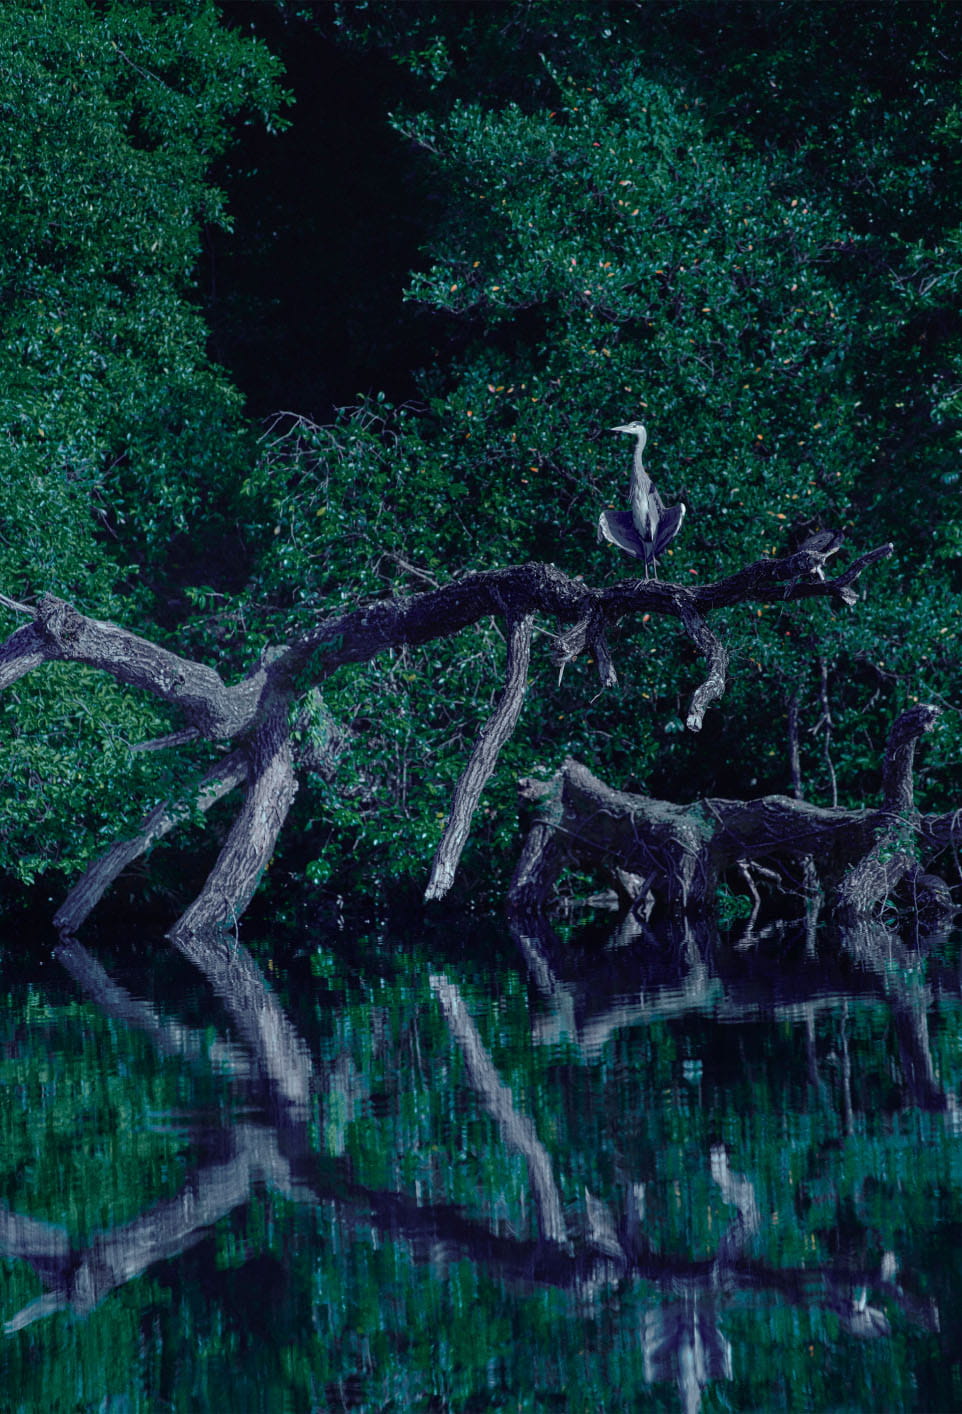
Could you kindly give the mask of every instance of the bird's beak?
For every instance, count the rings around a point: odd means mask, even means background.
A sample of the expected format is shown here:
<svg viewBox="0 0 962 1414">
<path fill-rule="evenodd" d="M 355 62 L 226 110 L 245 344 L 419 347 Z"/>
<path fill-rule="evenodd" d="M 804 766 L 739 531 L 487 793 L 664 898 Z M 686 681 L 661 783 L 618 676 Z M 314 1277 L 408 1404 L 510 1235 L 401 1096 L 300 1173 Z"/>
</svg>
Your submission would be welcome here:
<svg viewBox="0 0 962 1414">
<path fill-rule="evenodd" d="M 613 432 L 628 432 L 632 430 L 629 425 L 621 425 L 610 428 L 609 430 Z"/>
</svg>

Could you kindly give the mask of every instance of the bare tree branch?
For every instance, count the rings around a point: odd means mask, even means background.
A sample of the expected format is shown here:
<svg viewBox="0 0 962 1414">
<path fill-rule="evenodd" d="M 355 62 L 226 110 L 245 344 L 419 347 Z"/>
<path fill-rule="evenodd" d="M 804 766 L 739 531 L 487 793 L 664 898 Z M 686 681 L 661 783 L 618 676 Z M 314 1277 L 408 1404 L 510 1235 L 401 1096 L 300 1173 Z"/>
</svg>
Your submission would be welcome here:
<svg viewBox="0 0 962 1414">
<path fill-rule="evenodd" d="M 484 787 L 495 767 L 501 749 L 513 732 L 522 708 L 527 684 L 532 632 L 532 614 L 527 614 L 510 623 L 505 687 L 491 716 L 480 731 L 471 756 L 455 788 L 447 824 L 436 852 L 431 874 L 425 893 L 426 900 L 441 899 L 450 889 L 470 828 L 474 812 Z"/>
<path fill-rule="evenodd" d="M 692 698 L 686 722 L 688 729 L 694 732 L 700 731 L 707 709 L 724 695 L 728 662 L 728 652 L 699 613 L 691 605 L 682 604 L 680 616 L 686 631 L 708 662 L 708 674 L 705 680 L 696 690 Z"/>
<path fill-rule="evenodd" d="M 823 596 L 848 605 L 857 597 L 852 585 L 865 568 L 891 553 L 890 544 L 865 553 L 834 580 L 825 577 L 825 567 L 838 545 L 818 542 L 777 560 L 762 560 L 706 586 L 633 579 L 598 590 L 550 565 L 534 563 L 470 575 L 422 593 L 377 600 L 323 620 L 307 633 L 265 653 L 246 675 L 229 685 L 213 667 L 180 656 L 114 624 L 90 618 L 57 596 L 44 595 L 35 611 L 8 601 L 34 617 L 0 645 L 0 690 L 47 661 L 73 662 L 105 671 L 121 682 L 152 694 L 181 715 L 184 727 L 139 748 L 158 749 L 194 739 L 239 740 L 237 753 L 204 777 L 196 803 L 202 810 L 246 777 L 245 800 L 202 892 L 174 928 L 171 938 L 188 954 L 201 931 L 233 929 L 268 862 L 295 791 L 291 720 L 295 701 L 344 665 L 364 662 L 386 650 L 447 637 L 489 615 L 505 618 L 510 627 L 506 682 L 494 712 L 482 731 L 454 793 L 447 827 L 436 856 L 426 896 L 439 899 L 450 888 L 480 794 L 518 720 L 527 682 L 533 618 L 542 613 L 571 628 L 559 633 L 561 662 L 569 661 L 587 648 L 594 652 L 603 688 L 617 682 L 605 630 L 620 619 L 640 611 L 676 618 L 707 660 L 709 674 L 693 695 L 687 726 L 698 731 L 709 706 L 723 696 L 728 654 L 705 620 L 710 611 L 745 601 L 776 602 Z M 168 804 L 154 808 L 136 837 L 118 844 L 86 872 L 57 914 L 58 925 L 68 932 L 77 927 L 119 872 L 176 824 L 177 808 Z M 694 884 L 686 865 L 676 880 L 685 900 Z"/>
<path fill-rule="evenodd" d="M 169 934 L 173 943 L 190 958 L 200 937 L 212 932 L 234 931 L 269 861 L 297 789 L 285 713 L 276 711 L 257 731 L 248 754 L 248 786 L 244 802 L 234 821 L 218 857 L 199 895 L 183 914 Z"/>
<path fill-rule="evenodd" d="M 54 926 L 67 937 L 73 935 L 109 887 L 130 864 L 190 816 L 191 809 L 204 812 L 243 781 L 248 773 L 245 752 L 238 750 L 211 767 L 200 780 L 195 798 L 188 807 L 184 802 L 161 802 L 147 817 L 139 833 L 127 840 L 118 842 L 91 864 L 70 891 L 54 917 Z"/>
<path fill-rule="evenodd" d="M 916 810 L 914 795 L 913 772 L 916 746 L 923 735 L 933 730 L 942 714 L 942 709 L 934 705 L 920 704 L 905 711 L 894 724 L 889 737 L 883 767 L 883 797 L 885 809 L 904 817 L 911 816 Z"/>
</svg>

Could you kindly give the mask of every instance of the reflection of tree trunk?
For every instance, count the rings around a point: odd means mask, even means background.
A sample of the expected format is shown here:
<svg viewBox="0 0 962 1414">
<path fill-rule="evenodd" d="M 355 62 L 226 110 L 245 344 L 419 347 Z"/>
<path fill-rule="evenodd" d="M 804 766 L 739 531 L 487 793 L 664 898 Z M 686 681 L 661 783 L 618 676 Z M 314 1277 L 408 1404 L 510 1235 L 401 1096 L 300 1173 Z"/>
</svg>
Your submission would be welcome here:
<svg viewBox="0 0 962 1414">
<path fill-rule="evenodd" d="M 865 973 L 874 977 L 892 1012 L 905 1084 L 914 1104 L 924 1109 L 942 1111 L 950 1108 L 950 1100 L 936 1076 L 931 1054 L 927 1020 L 930 998 L 917 967 L 917 960 L 890 930 L 870 920 L 864 920 L 857 926 L 839 931 L 839 939 L 843 948 Z"/>
<path fill-rule="evenodd" d="M 113 980 L 93 955 L 75 939 L 69 938 L 55 948 L 53 955 L 66 969 L 78 984 L 96 1004 L 104 1015 L 118 1018 L 128 1025 L 147 1034 L 159 1052 L 164 1055 L 182 1055 L 191 1060 L 208 1050 L 198 1033 L 162 1016 L 148 1002 L 133 996 Z"/>
<path fill-rule="evenodd" d="M 720 1145 L 710 1152 L 711 1173 L 724 1201 L 737 1209 L 713 1260 L 695 1261 L 656 1255 L 644 1234 L 644 1186 L 630 1186 L 620 1230 L 606 1205 L 587 1194 L 587 1241 L 569 1240 L 550 1160 L 527 1117 L 520 1115 L 488 1056 L 458 990 L 444 977 L 435 977 L 432 986 L 465 1059 L 471 1082 L 511 1148 L 526 1157 L 538 1206 L 541 1238 L 529 1242 L 504 1236 L 447 1205 L 422 1206 L 406 1195 L 356 1185 L 348 1167 L 313 1153 L 302 1106 L 278 1108 L 272 1125 L 243 1125 L 216 1135 L 221 1157 L 197 1168 L 180 1194 L 80 1247 L 73 1247 L 64 1228 L 0 1209 L 0 1255 L 31 1262 L 48 1291 L 7 1321 L 8 1334 L 67 1306 L 85 1314 L 115 1287 L 141 1274 L 151 1263 L 174 1256 L 203 1236 L 208 1227 L 248 1199 L 252 1182 L 261 1181 L 295 1201 L 329 1205 L 343 1219 L 407 1241 L 419 1259 L 469 1257 L 497 1277 L 583 1293 L 614 1281 L 644 1280 L 685 1301 L 652 1316 L 645 1362 L 655 1379 L 669 1365 L 691 1410 L 706 1378 L 727 1378 L 731 1355 L 715 1319 L 718 1292 L 772 1290 L 789 1303 L 806 1307 L 819 1303 L 835 1311 L 851 1334 L 864 1338 L 888 1334 L 884 1316 L 867 1302 L 870 1287 L 899 1306 L 907 1318 L 927 1329 L 938 1329 L 938 1309 L 905 1293 L 895 1279 L 895 1256 L 886 1252 L 880 1271 L 833 1268 L 779 1269 L 745 1259 L 743 1249 L 762 1221 L 751 1180 L 730 1170 L 726 1151 Z M 74 944 L 60 951 L 62 959 L 109 1011 L 145 1028 L 157 1040 L 191 1056 L 204 1051 L 161 1023 L 150 1008 L 129 998 Z M 253 1060 L 269 1083 L 296 1094 L 301 1082 L 279 1079 L 279 1052 L 263 1041 L 275 1028 L 249 1027 Z M 266 987 L 253 965 L 232 977 L 241 983 L 240 1015 Z M 262 997 L 262 1009 L 268 1012 L 277 1001 Z"/>
<path fill-rule="evenodd" d="M 732 1380 L 732 1347 L 718 1328 L 717 1304 L 706 1294 L 691 1292 L 686 1300 L 652 1308 L 645 1313 L 642 1331 L 645 1379 L 649 1384 L 673 1380 L 677 1383 L 683 1414 L 695 1414 L 700 1409 L 704 1385 L 715 1380 Z"/>
<path fill-rule="evenodd" d="M 693 925 L 684 920 L 676 926 L 647 931 L 643 942 L 604 956 L 604 964 L 578 968 L 563 954 L 563 948 L 544 914 L 520 920 L 509 916 L 511 932 L 548 1009 L 532 1021 L 532 1034 L 538 1043 L 556 1043 L 564 1037 L 573 1041 L 585 1056 L 596 1056 L 617 1030 L 684 1015 L 698 1008 L 709 1010 L 721 1024 L 731 1024 L 758 1016 L 757 996 L 742 1002 L 718 974 L 718 959 L 712 957 L 711 932 L 703 925 Z M 835 929 L 836 952 L 856 963 L 857 973 L 846 977 L 845 986 L 852 995 L 882 996 L 891 1007 L 906 1088 L 913 1103 L 927 1110 L 945 1111 L 954 1104 L 938 1081 L 932 1060 L 927 1021 L 928 995 L 917 971 L 917 959 L 890 930 L 872 920 L 863 920 L 854 928 Z M 816 1011 L 837 1011 L 840 996 L 820 967 L 808 966 L 793 982 L 794 999 L 789 1002 L 772 1001 L 772 1018 L 804 1023 L 809 1080 L 824 1094 L 825 1087 L 817 1071 L 814 1024 Z M 847 1042 L 843 1031 L 842 1111 L 847 1133 L 853 1121 Z M 670 971 L 656 974 L 656 962 L 667 954 L 673 959 Z M 799 924 L 800 939 L 808 926 Z"/>
<path fill-rule="evenodd" d="M 568 1234 L 561 1203 L 549 1156 L 538 1138 L 532 1120 L 516 1110 L 511 1092 L 500 1079 L 457 987 L 442 975 L 432 975 L 430 983 L 444 1013 L 448 1026 L 462 1053 L 471 1083 L 488 1112 L 495 1121 L 506 1144 L 525 1159 L 538 1214 L 539 1230 L 543 1239 L 549 1242 L 563 1244 L 567 1242 Z"/>
<path fill-rule="evenodd" d="M 228 1011 L 245 1046 L 249 1049 L 257 1074 L 267 1081 L 272 1092 L 288 1104 L 301 1105 L 307 1101 L 312 1081 L 312 1067 L 307 1047 L 296 1031 L 248 950 L 241 944 L 218 936 L 194 941 L 192 958 Z M 92 955 L 75 939 L 59 945 L 55 955 L 106 1014 L 115 1016 L 148 1033 L 160 1049 L 185 1053 L 191 1045 L 187 1034 L 175 1023 L 161 1021 L 154 1009 L 113 982 Z M 194 1038 L 201 1052 L 207 1049 Z"/>
<path fill-rule="evenodd" d="M 210 1226 L 248 1199 L 252 1182 L 261 1181 L 296 1201 L 330 1205 L 344 1221 L 376 1228 L 387 1237 L 404 1239 L 420 1259 L 468 1257 L 498 1278 L 577 1291 L 600 1281 L 637 1279 L 663 1286 L 667 1294 L 682 1289 L 711 1298 L 719 1289 L 718 1260 L 695 1261 L 660 1256 L 630 1241 L 627 1263 L 613 1270 L 609 1258 L 571 1243 L 520 1240 L 499 1234 L 448 1205 L 423 1206 L 404 1194 L 354 1185 L 346 1167 L 326 1164 L 309 1151 L 306 1130 L 300 1121 L 274 1129 L 243 1125 L 220 1136 L 230 1156 L 198 1168 L 180 1194 L 80 1248 L 72 1248 L 64 1228 L 0 1209 L 0 1255 L 30 1262 L 49 1291 L 6 1322 L 7 1334 L 22 1329 L 33 1321 L 69 1306 L 81 1313 L 89 1311 L 115 1287 L 140 1275 L 152 1263 L 175 1256 L 203 1237 Z M 772 1290 L 791 1305 L 839 1307 L 840 1293 L 871 1286 L 900 1307 L 908 1319 L 927 1329 L 939 1329 L 936 1305 L 909 1296 L 894 1280 L 891 1258 L 883 1271 L 837 1271 L 831 1267 L 777 1269 L 731 1254 L 723 1265 L 726 1292 Z M 852 1334 L 867 1334 L 853 1320 Z M 292 1147 L 297 1157 L 284 1157 Z"/>
<path fill-rule="evenodd" d="M 272 1132 L 241 1125 L 226 1136 L 233 1156 L 196 1169 L 181 1192 L 124 1225 L 97 1236 L 87 1246 L 72 1248 L 63 1229 L 0 1210 L 0 1250 L 4 1255 L 21 1258 L 31 1263 L 49 1290 L 10 1319 L 4 1326 L 8 1335 L 55 1311 L 69 1307 L 82 1316 L 93 1310 L 110 1291 L 138 1276 L 154 1263 L 179 1254 L 202 1238 L 209 1227 L 249 1198 L 252 1181 L 261 1178 L 275 1184 L 286 1172 Z"/>
</svg>

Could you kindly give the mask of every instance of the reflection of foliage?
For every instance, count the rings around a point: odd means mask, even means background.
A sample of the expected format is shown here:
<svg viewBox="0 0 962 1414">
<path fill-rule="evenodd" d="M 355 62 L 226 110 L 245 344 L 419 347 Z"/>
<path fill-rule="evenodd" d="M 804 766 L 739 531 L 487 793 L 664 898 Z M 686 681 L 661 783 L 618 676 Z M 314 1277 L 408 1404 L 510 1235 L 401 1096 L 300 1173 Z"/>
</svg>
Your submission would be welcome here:
<svg viewBox="0 0 962 1414">
<path fill-rule="evenodd" d="M 726 885 L 722 884 L 716 892 L 717 915 L 720 926 L 727 927 L 736 920 L 748 918 L 752 911 L 752 902 L 746 893 L 736 894 Z"/>
<path fill-rule="evenodd" d="M 364 951 L 389 963 L 350 971 L 330 952 L 317 953 L 320 996 L 310 1017 L 302 990 L 294 997 L 323 1081 L 299 1180 L 329 1197 L 304 1203 L 267 1186 L 215 1226 L 210 1241 L 114 1292 L 83 1323 L 51 1317 L 8 1339 L 1 1357 L 6 1386 L 55 1407 L 59 1390 L 85 1389 L 90 1402 L 126 1395 L 133 1409 L 182 1406 L 230 1386 L 237 1405 L 337 1408 L 349 1389 L 358 1408 L 428 1408 L 433 1397 L 460 1409 L 486 1398 L 541 1410 L 564 1394 L 569 1410 L 597 1407 L 617 1365 L 620 1390 L 647 1391 L 639 1331 L 647 1313 L 667 1299 L 656 1283 L 630 1281 L 596 1296 L 506 1284 L 484 1255 L 455 1259 L 438 1237 L 392 1234 L 384 1213 L 373 1222 L 364 1196 L 396 1193 L 419 1201 L 413 1212 L 456 1203 L 485 1230 L 522 1245 L 536 1227 L 523 1167 L 506 1148 L 474 1090 L 425 980 L 430 960 L 408 942 L 371 935 Z M 707 1156 L 722 1135 L 736 1167 L 751 1175 L 762 1220 L 749 1251 L 753 1272 L 800 1273 L 799 1296 L 756 1295 L 720 1306 L 721 1329 L 734 1348 L 734 1382 L 724 1390 L 735 1406 L 779 1407 L 791 1388 L 814 1408 L 832 1407 L 842 1368 L 854 1405 L 894 1408 L 945 1407 L 952 1363 L 939 1360 L 938 1342 L 880 1296 L 897 1338 L 865 1344 L 844 1333 L 815 1272 L 837 1270 L 842 1308 L 846 1273 L 863 1282 L 894 1252 L 903 1284 L 950 1311 L 960 1295 L 949 1249 L 932 1255 L 942 1224 L 960 1219 L 953 1136 L 943 1115 L 915 1110 L 893 1088 L 893 1031 L 889 1009 L 878 1001 L 826 996 L 736 1028 L 701 1011 L 615 1031 L 600 1051 L 585 1057 L 572 1039 L 533 1047 L 531 1003 L 518 973 L 508 970 L 495 982 L 479 972 L 463 987 L 483 1040 L 519 1111 L 530 1115 L 549 1152 L 575 1231 L 587 1188 L 618 1216 L 627 1184 L 645 1184 L 645 1240 L 680 1264 L 714 1254 L 733 1214 L 713 1181 Z M 65 1214 L 72 1237 L 128 1219 L 180 1188 L 193 1161 L 210 1161 L 209 1142 L 191 1154 L 189 1143 L 198 1107 L 229 1116 L 205 1061 L 190 1080 L 181 1060 L 152 1064 L 145 1043 L 84 1008 L 47 1003 L 35 992 L 8 1000 L 4 1033 L 4 1092 L 26 1102 L 9 1106 L 5 1201 L 13 1210 L 39 1217 Z M 931 1022 L 933 1057 L 945 1088 L 962 1083 L 958 1005 L 946 998 Z M 4 1268 L 3 1316 L 37 1293 L 21 1263 Z M 654 1407 L 678 1408 L 675 1391 L 658 1384 L 646 1392 Z"/>
<path fill-rule="evenodd" d="M 65 1223 L 78 1236 L 131 1218 L 144 1203 L 143 1180 L 150 1173 L 151 1201 L 175 1190 L 183 1180 L 187 1137 L 154 1121 L 176 1108 L 187 1078 L 179 1064 L 160 1067 L 148 1041 L 118 1031 L 90 1005 L 51 1005 L 34 992 L 19 1005 L 6 998 L 2 1027 L 9 1046 L 0 1062 L 0 1078 L 6 1102 L 0 1111 L 3 1201 L 29 1210 L 34 1217 Z"/>
</svg>

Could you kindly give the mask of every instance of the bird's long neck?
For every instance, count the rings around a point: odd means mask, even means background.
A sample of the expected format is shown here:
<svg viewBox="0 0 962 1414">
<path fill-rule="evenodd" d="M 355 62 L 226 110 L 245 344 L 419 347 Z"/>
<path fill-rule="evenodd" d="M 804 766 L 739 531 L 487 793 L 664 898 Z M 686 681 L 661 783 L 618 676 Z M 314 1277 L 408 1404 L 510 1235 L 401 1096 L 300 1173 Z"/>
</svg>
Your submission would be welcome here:
<svg viewBox="0 0 962 1414">
<path fill-rule="evenodd" d="M 633 477 L 635 481 L 643 483 L 648 477 L 643 462 L 644 440 L 639 436 L 636 441 L 636 445 L 634 450 L 633 469 Z"/>
<path fill-rule="evenodd" d="M 648 541 L 653 538 L 657 527 L 653 512 L 655 508 L 652 501 L 652 484 L 643 463 L 644 440 L 639 436 L 635 446 L 630 493 L 631 515 L 636 528 L 644 540 Z"/>
</svg>

